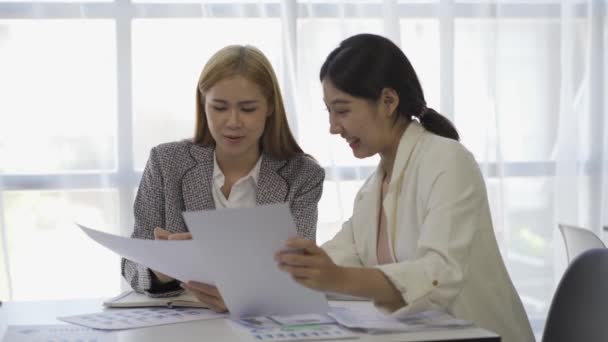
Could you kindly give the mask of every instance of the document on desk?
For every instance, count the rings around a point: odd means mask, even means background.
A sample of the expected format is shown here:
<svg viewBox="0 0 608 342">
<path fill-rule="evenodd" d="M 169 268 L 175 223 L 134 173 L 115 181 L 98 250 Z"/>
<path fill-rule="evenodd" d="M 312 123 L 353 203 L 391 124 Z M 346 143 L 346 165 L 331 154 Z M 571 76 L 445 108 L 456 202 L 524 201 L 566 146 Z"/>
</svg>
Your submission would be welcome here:
<svg viewBox="0 0 608 342">
<path fill-rule="evenodd" d="M 122 256 L 128 259 L 170 276 L 181 281 L 195 281 L 214 285 L 213 269 L 215 265 L 211 263 L 202 262 L 202 260 L 215 260 L 207 258 L 199 245 L 196 241 L 190 240 L 157 240 L 137 239 L 118 236 L 102 232 L 77 224 L 88 236 L 100 244 Z"/>
<path fill-rule="evenodd" d="M 9 325 L 2 341 L 7 342 L 30 342 L 51 341 L 74 342 L 80 342 L 84 341 L 91 342 L 113 342 L 118 341 L 117 335 L 110 332 L 96 330 L 84 327 L 62 324 L 55 325 Z"/>
<path fill-rule="evenodd" d="M 340 303 L 332 307 L 328 315 L 333 318 L 341 325 L 350 328 L 362 329 L 370 333 L 405 332 L 409 332 L 425 330 L 437 330 L 449 328 L 464 328 L 472 326 L 472 322 L 458 319 L 445 312 L 435 310 L 406 315 L 398 317 L 385 314 L 376 309 L 371 302 L 359 302 L 357 303 Z"/>
<path fill-rule="evenodd" d="M 249 340 L 271 342 L 312 341 L 326 340 L 357 339 L 358 335 L 337 325 L 334 320 L 325 315 L 296 315 L 294 316 L 282 316 L 254 317 L 228 321 L 229 325 L 235 328 L 240 335 L 244 335 L 242 340 Z"/>
<path fill-rule="evenodd" d="M 251 208 L 221 209 L 206 211 L 184 212 L 183 216 L 194 240 L 198 242 L 207 255 L 212 255 L 214 262 L 221 265 L 221 272 L 214 274 L 214 279 L 232 317 L 244 317 L 278 315 L 314 314 L 326 314 L 330 308 L 324 294 L 304 287 L 294 281 L 289 274 L 281 271 L 274 259 L 274 254 L 284 248 L 286 239 L 297 235 L 295 225 L 287 204 L 277 204 Z"/>
<path fill-rule="evenodd" d="M 58 317 L 59 320 L 70 323 L 90 328 L 105 330 L 119 330 L 179 323 L 202 320 L 207 320 L 227 317 L 223 314 L 219 314 L 209 310 L 204 309 L 186 308 L 176 308 L 172 309 L 166 308 L 141 308 L 139 309 L 114 309 L 96 313 L 72 316 Z"/>
<path fill-rule="evenodd" d="M 229 322 L 229 326 L 234 327 L 235 332 L 241 336 L 241 340 L 246 341 L 273 342 L 317 341 L 338 340 L 346 339 L 359 339 L 358 335 L 335 324 L 321 325 L 289 326 L 265 327 L 262 328 L 245 326 L 241 325 L 237 322 Z"/>
</svg>

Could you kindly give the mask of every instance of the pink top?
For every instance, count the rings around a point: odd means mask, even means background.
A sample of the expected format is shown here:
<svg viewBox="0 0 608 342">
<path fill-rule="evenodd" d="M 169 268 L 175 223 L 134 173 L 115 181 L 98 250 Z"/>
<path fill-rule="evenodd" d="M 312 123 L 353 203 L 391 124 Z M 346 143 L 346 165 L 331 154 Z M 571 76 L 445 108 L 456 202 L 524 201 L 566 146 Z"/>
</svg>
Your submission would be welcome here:
<svg viewBox="0 0 608 342">
<path fill-rule="evenodd" d="M 388 189 L 389 182 L 385 174 L 382 182 L 381 191 L 380 203 L 379 208 L 378 228 L 377 245 L 377 254 L 378 264 L 385 264 L 394 263 L 394 260 L 391 254 L 389 243 L 389 239 L 386 224 L 386 217 L 383 206 L 383 201 L 386 196 Z"/>
</svg>

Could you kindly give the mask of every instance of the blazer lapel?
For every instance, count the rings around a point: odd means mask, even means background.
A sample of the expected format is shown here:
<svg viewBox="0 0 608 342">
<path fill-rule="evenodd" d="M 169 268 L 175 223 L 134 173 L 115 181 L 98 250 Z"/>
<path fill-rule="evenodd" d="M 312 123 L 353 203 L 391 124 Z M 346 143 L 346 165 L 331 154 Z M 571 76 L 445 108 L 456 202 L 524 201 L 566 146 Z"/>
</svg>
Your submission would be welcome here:
<svg viewBox="0 0 608 342">
<path fill-rule="evenodd" d="M 258 205 L 262 205 L 276 203 L 281 203 L 287 201 L 287 197 L 289 189 L 289 186 L 286 180 L 277 172 L 288 162 L 284 160 L 277 160 L 266 154 L 263 153 L 257 187 L 256 202 Z"/>
<path fill-rule="evenodd" d="M 377 257 L 377 233 L 381 179 L 381 170 L 379 166 L 370 180 L 360 191 L 355 205 L 353 211 L 353 227 L 356 231 L 354 236 L 362 236 L 360 247 L 362 251 L 361 256 L 361 260 L 365 266 L 372 266 L 378 264 Z"/>
<path fill-rule="evenodd" d="M 182 192 L 186 211 L 205 210 L 215 209 L 215 205 L 212 193 L 213 159 L 214 147 L 203 147 L 199 145 L 193 145 L 190 149 L 190 153 L 196 164 L 189 169 L 184 175 L 182 179 Z"/>
<path fill-rule="evenodd" d="M 391 188 L 395 180 L 400 180 L 415 147 L 425 131 L 422 125 L 417 122 L 412 120 L 408 127 L 407 127 L 400 140 L 396 154 L 392 172 L 392 178 L 390 181 Z"/>
<path fill-rule="evenodd" d="M 425 130 L 418 122 L 412 121 L 402 136 L 397 150 L 396 157 L 387 194 L 383 202 L 383 206 L 386 214 L 390 251 L 394 258 L 395 256 L 393 249 L 393 242 L 395 238 L 395 231 L 398 206 L 398 196 L 402 187 L 403 180 L 406 176 L 405 172 L 411 156 L 416 145 L 422 137 Z"/>
</svg>

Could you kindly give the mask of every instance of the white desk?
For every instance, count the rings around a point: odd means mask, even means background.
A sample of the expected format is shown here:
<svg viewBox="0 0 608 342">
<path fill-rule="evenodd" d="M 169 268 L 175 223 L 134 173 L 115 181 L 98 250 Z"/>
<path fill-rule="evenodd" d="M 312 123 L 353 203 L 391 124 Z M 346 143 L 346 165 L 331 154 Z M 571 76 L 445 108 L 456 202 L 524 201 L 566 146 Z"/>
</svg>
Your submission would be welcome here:
<svg viewBox="0 0 608 342">
<path fill-rule="evenodd" d="M 242 341 L 229 323 L 222 319 L 200 321 L 152 327 L 148 328 L 117 331 L 116 341 L 125 342 L 145 341 L 154 342 L 179 342 L 200 341 L 229 342 Z M 48 301 L 22 302 L 4 302 L 0 308 L 0 337 L 4 336 L 7 326 L 11 325 L 64 324 L 56 319 L 57 316 L 73 315 L 98 312 L 102 309 L 101 304 L 102 300 Z M 467 328 L 450 330 L 438 332 L 426 332 L 374 335 L 361 334 L 359 339 L 349 341 L 372 342 L 397 342 L 429 341 L 438 342 L 442 341 L 499 342 L 500 338 L 495 334 L 479 328 Z"/>
</svg>

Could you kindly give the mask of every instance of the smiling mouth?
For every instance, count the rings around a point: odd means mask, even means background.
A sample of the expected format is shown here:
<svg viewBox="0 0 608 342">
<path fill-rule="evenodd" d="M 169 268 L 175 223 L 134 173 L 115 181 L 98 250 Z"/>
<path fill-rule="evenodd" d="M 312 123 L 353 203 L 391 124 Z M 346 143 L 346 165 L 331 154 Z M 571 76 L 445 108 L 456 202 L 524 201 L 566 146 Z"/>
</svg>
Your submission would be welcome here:
<svg viewBox="0 0 608 342">
<path fill-rule="evenodd" d="M 353 139 L 348 139 L 346 140 L 349 145 L 351 148 L 356 146 L 360 141 L 358 138 L 351 138 Z"/>
</svg>

